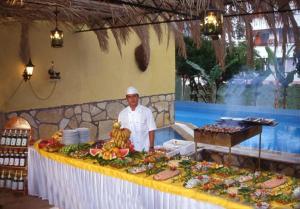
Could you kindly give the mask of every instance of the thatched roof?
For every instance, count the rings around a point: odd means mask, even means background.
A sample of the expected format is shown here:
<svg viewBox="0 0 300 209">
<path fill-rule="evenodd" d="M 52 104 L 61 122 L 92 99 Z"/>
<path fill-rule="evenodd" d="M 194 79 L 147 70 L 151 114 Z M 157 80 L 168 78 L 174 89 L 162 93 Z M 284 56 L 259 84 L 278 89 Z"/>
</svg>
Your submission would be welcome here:
<svg viewBox="0 0 300 209">
<path fill-rule="evenodd" d="M 251 23 L 253 19 L 259 17 L 265 19 L 275 36 L 275 46 L 278 46 L 278 39 L 275 28 L 277 23 L 281 23 L 283 39 L 282 44 L 284 53 L 286 49 L 287 38 L 292 30 L 297 48 L 300 48 L 300 36 L 298 26 L 292 12 L 300 8 L 300 0 L 288 1 L 290 0 L 253 0 L 249 1 L 243 0 L 0 0 L 0 23 L 4 24 L 8 21 L 17 21 L 23 24 L 23 32 L 28 31 L 28 26 L 32 21 L 39 20 L 55 21 L 55 17 L 54 12 L 56 6 L 60 12 L 59 15 L 59 20 L 69 27 L 71 30 L 83 32 L 83 28 L 89 27 L 87 31 L 94 30 L 98 38 L 101 49 L 108 50 L 108 37 L 107 30 L 111 29 L 121 53 L 121 47 L 127 40 L 131 31 L 136 33 L 141 40 L 142 44 L 149 53 L 149 42 L 148 27 L 151 23 L 160 41 L 163 29 L 160 23 L 167 23 L 168 31 L 174 33 L 178 49 L 183 56 L 185 55 L 185 46 L 183 38 L 184 34 L 190 34 L 197 46 L 201 45 L 200 19 L 211 2 L 215 7 L 224 10 L 224 21 L 222 38 L 214 42 L 217 57 L 221 66 L 224 66 L 225 48 L 225 43 L 232 43 L 232 39 L 235 35 L 235 28 L 237 23 L 245 29 L 245 33 L 248 46 L 248 64 L 252 65 L 253 51 L 253 40 L 255 35 Z"/>
</svg>

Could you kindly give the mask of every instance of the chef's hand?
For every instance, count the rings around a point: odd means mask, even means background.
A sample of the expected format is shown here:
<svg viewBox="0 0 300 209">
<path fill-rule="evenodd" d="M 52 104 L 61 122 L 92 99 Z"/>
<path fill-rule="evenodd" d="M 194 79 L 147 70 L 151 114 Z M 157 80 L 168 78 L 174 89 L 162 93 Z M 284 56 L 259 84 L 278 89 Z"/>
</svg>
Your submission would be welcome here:
<svg viewBox="0 0 300 209">
<path fill-rule="evenodd" d="M 154 152 L 154 147 L 149 147 L 149 151 L 150 153 Z"/>
</svg>

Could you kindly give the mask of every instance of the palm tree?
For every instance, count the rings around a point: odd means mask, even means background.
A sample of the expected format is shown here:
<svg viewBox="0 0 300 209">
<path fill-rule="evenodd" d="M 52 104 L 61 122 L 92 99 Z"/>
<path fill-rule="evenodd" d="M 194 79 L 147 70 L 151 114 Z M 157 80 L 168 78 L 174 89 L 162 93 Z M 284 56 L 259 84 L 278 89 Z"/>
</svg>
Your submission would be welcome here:
<svg viewBox="0 0 300 209">
<path fill-rule="evenodd" d="M 285 109 L 287 106 L 287 89 L 290 83 L 291 84 L 294 80 L 294 76 L 297 72 L 297 68 L 289 72 L 286 72 L 285 62 L 286 60 L 284 59 L 278 60 L 274 52 L 275 51 L 272 51 L 270 47 L 265 47 L 266 51 L 267 51 L 268 57 L 266 61 L 266 67 L 271 71 L 273 76 L 274 76 L 276 84 L 275 95 L 274 103 L 274 107 L 277 108 L 279 107 L 280 88 L 282 88 L 282 107 Z M 287 57 L 294 47 L 291 47 L 287 52 L 285 56 L 283 57 Z M 273 66 L 274 70 L 271 70 L 271 66 Z"/>
</svg>

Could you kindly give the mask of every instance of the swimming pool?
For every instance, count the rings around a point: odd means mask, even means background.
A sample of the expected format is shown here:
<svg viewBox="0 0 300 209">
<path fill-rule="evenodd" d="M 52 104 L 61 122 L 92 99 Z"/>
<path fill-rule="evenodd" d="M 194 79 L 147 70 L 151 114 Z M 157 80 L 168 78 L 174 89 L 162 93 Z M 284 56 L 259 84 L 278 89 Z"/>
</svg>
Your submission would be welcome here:
<svg viewBox="0 0 300 209">
<path fill-rule="evenodd" d="M 161 145 L 165 142 L 171 139 L 183 139 L 174 129 L 170 127 L 165 127 L 167 128 L 162 128 L 155 130 L 155 145 Z"/>
<path fill-rule="evenodd" d="M 215 104 L 198 103 L 194 102 L 180 101 L 175 101 L 175 120 L 178 121 L 191 123 L 199 127 L 213 123 L 221 117 L 259 117 L 272 118 L 276 119 L 279 123 L 277 126 L 273 127 L 264 126 L 262 136 L 262 149 L 283 152 L 300 154 L 300 110 L 287 110 L 247 106 L 243 106 Z M 240 144 L 242 146 L 258 148 L 258 136 L 255 136 Z"/>
</svg>

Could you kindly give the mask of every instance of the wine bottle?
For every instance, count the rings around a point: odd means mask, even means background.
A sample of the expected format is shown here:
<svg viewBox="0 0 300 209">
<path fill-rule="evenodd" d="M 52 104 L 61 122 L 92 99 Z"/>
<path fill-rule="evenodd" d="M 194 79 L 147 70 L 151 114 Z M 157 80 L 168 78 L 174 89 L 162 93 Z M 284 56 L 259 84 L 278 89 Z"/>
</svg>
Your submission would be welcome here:
<svg viewBox="0 0 300 209">
<path fill-rule="evenodd" d="M 15 154 L 14 162 L 14 166 L 20 166 L 20 154 L 21 153 L 17 152 Z"/>
<path fill-rule="evenodd" d="M 10 146 L 16 146 L 16 140 L 17 134 L 17 130 L 15 129 L 11 139 Z"/>
<path fill-rule="evenodd" d="M 12 181 L 10 171 L 11 173 L 10 169 L 9 172 L 5 182 L 6 182 L 5 186 L 6 185 L 5 187 L 9 189 L 11 189 L 12 183 Z"/>
<path fill-rule="evenodd" d="M 22 140 L 22 130 L 20 130 L 17 136 L 16 145 L 17 146 L 21 146 Z"/>
<path fill-rule="evenodd" d="M 11 140 L 11 131 L 13 130 L 9 130 L 8 134 L 6 135 L 6 139 L 5 144 L 6 146 L 10 146 Z"/>
<path fill-rule="evenodd" d="M 26 146 L 27 146 L 28 139 L 28 135 L 27 131 L 29 130 L 25 130 L 25 131 L 22 138 L 21 146 L 25 147 Z"/>
<path fill-rule="evenodd" d="M 12 166 L 13 166 L 14 162 L 14 158 L 15 156 L 13 152 L 11 151 L 10 150 L 9 164 L 7 165 Z"/>
<path fill-rule="evenodd" d="M 6 132 L 7 134 L 6 130 L 6 128 L 2 134 L 0 145 L 5 145 L 6 141 Z"/>
<path fill-rule="evenodd" d="M 16 170 L 14 177 L 12 181 L 12 190 L 17 190 L 18 188 L 18 183 L 17 172 Z"/>
<path fill-rule="evenodd" d="M 9 164 L 9 157 L 10 157 L 8 152 L 6 149 L 4 156 L 4 161 L 3 165 L 6 166 Z"/>
<path fill-rule="evenodd" d="M 24 183 L 22 171 L 21 172 L 20 177 L 18 181 L 18 189 L 19 191 L 24 190 Z"/>
<path fill-rule="evenodd" d="M 24 151 L 20 156 L 20 162 L 19 163 L 21 167 L 24 167 L 26 164 L 26 157 Z"/>
<path fill-rule="evenodd" d="M 5 171 L 3 168 L 2 173 L 0 177 L 0 188 L 4 188 L 5 186 Z"/>
<path fill-rule="evenodd" d="M 1 167 L 4 163 L 4 151 L 1 150 L 0 153 L 0 165 Z"/>
</svg>

